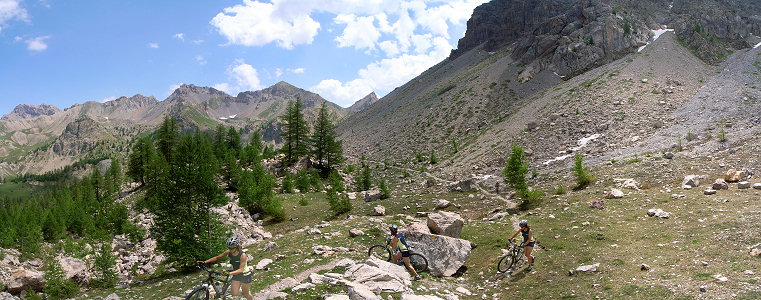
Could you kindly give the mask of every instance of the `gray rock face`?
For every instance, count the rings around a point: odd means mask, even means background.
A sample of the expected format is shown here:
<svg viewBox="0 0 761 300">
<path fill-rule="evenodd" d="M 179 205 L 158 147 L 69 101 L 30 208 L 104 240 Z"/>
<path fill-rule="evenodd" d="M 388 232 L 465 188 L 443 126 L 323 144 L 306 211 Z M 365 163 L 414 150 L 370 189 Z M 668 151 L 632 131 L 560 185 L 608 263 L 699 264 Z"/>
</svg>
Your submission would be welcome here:
<svg viewBox="0 0 761 300">
<path fill-rule="evenodd" d="M 427 225 L 431 232 L 431 233 L 436 234 L 443 235 L 456 238 L 459 238 L 461 233 L 464 222 L 464 219 L 456 213 L 450 212 L 436 212 L 428 215 L 427 221 Z"/>
<path fill-rule="evenodd" d="M 381 260 L 370 258 L 363 264 L 358 264 L 351 267 L 345 272 L 344 276 L 355 283 L 364 284 L 372 291 L 398 293 L 407 291 L 411 278 L 404 267 Z"/>
<path fill-rule="evenodd" d="M 81 283 L 85 283 L 89 282 L 92 276 L 91 274 L 88 274 L 88 270 L 87 266 L 84 261 L 80 259 L 69 257 L 63 257 L 58 259 L 58 261 L 65 274 L 65 279 L 72 279 L 77 282 Z"/>
<path fill-rule="evenodd" d="M 41 116 L 49 116 L 61 111 L 60 109 L 55 106 L 46 104 L 36 105 L 32 105 L 22 104 L 15 107 L 13 111 L 9 114 L 5 115 L 0 119 L 5 120 L 13 120 L 28 119 L 35 118 Z"/>
<path fill-rule="evenodd" d="M 372 92 L 356 102 L 349 107 L 347 109 L 349 113 L 355 113 L 363 110 L 379 100 L 378 96 L 373 92 Z"/>
<path fill-rule="evenodd" d="M 350 300 L 382 300 L 382 298 L 374 293 L 368 286 L 363 284 L 357 283 L 349 283 L 348 286 L 348 295 Z"/>
<path fill-rule="evenodd" d="M 14 296 L 9 293 L 5 292 L 0 292 L 0 300 L 19 300 L 19 298 Z"/>
<path fill-rule="evenodd" d="M 414 252 L 418 252 L 427 258 L 429 265 L 429 272 L 435 276 L 452 276 L 466 262 L 470 255 L 472 246 L 470 242 L 466 240 L 445 236 L 429 234 L 421 232 L 416 232 L 406 231 L 405 236 L 407 241 L 414 246 Z"/>
<path fill-rule="evenodd" d="M 45 281 L 43 277 L 43 273 L 37 271 L 22 269 L 17 269 L 11 272 L 10 280 L 5 283 L 6 287 L 10 293 L 17 294 L 27 289 L 32 289 L 36 291 L 40 291 L 44 288 Z"/>
</svg>

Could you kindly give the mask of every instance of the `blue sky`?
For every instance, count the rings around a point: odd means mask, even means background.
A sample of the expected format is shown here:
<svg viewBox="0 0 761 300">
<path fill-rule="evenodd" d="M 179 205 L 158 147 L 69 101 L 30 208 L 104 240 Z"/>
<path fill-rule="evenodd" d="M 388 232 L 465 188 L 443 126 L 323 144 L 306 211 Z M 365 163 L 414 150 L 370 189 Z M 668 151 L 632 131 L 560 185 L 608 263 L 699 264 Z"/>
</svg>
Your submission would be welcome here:
<svg viewBox="0 0 761 300">
<path fill-rule="evenodd" d="M 216 0 L 212 1 L 84 0 L 0 0 L 0 114 L 6 114 L 19 104 L 52 104 L 62 108 L 87 101 L 105 101 L 138 93 L 163 100 L 181 83 L 215 87 L 232 95 L 242 91 L 263 89 L 282 80 L 316 93 L 345 107 L 374 90 L 381 97 L 445 58 L 463 35 L 472 10 L 487 0 L 459 0 L 441 1 L 419 0 Z"/>
</svg>

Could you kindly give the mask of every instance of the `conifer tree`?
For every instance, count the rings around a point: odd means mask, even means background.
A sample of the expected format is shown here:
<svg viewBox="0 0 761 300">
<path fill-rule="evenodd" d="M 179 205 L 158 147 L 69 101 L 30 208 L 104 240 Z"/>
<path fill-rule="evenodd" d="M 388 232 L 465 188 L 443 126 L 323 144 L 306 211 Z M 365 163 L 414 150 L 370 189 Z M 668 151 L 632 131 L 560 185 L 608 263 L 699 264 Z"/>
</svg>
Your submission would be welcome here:
<svg viewBox="0 0 761 300">
<path fill-rule="evenodd" d="M 332 122 L 332 117 L 328 110 L 325 102 L 323 102 L 317 118 L 314 123 L 314 131 L 311 137 L 311 156 L 316 163 L 317 168 L 321 170 L 323 174 L 327 174 L 343 161 L 343 152 L 341 142 L 336 139 L 335 125 Z"/>
<path fill-rule="evenodd" d="M 309 140 L 308 142 L 309 131 L 302 110 L 302 101 L 298 96 L 296 101 L 289 101 L 288 107 L 284 115 L 280 116 L 282 124 L 282 136 L 284 141 L 283 150 L 286 165 L 290 166 L 301 157 L 307 155 L 309 152 Z"/>
<path fill-rule="evenodd" d="M 382 199 L 386 199 L 390 198 L 390 191 L 385 181 L 385 179 L 381 179 L 379 183 L 379 188 L 381 192 L 380 198 Z"/>
<path fill-rule="evenodd" d="M 358 174 L 356 178 L 355 186 L 357 187 L 357 191 L 364 191 L 368 190 L 372 188 L 372 182 L 370 169 L 368 164 L 363 161 L 362 163 L 362 167 L 358 170 Z"/>
<path fill-rule="evenodd" d="M 148 167 L 150 157 L 155 153 L 155 147 L 149 138 L 139 138 L 133 147 L 132 152 L 129 156 L 127 175 L 133 180 L 140 183 L 141 185 L 145 185 L 145 177 Z"/>
<path fill-rule="evenodd" d="M 339 175 L 337 171 L 333 171 L 328 175 L 329 186 L 325 193 L 327 193 L 326 197 L 328 201 L 331 210 L 335 216 L 337 216 L 348 212 L 352 210 L 352 205 L 348 197 L 343 194 L 344 190 L 343 181 L 342 177 Z"/>
<path fill-rule="evenodd" d="M 223 124 L 219 123 L 217 126 L 214 134 L 213 147 L 215 155 L 217 159 L 222 160 L 226 151 L 227 147 L 226 138 L 226 129 Z"/>
<path fill-rule="evenodd" d="M 528 172 L 528 169 L 524 160 L 524 152 L 521 146 L 513 145 L 511 154 L 503 171 L 504 180 L 509 186 L 515 190 L 517 195 L 523 198 L 527 195 L 528 189 L 525 177 Z"/>
<path fill-rule="evenodd" d="M 179 138 L 179 128 L 175 118 L 166 116 L 163 122 L 157 133 L 158 137 L 158 144 L 157 142 L 158 151 L 164 158 L 167 162 L 171 163 L 173 159 L 172 154 L 178 142 Z"/>
<path fill-rule="evenodd" d="M 262 156 L 263 145 L 261 133 L 258 131 L 256 131 L 251 134 L 249 144 L 244 147 L 241 154 L 241 167 L 246 168 L 250 168 L 261 160 Z"/>
<path fill-rule="evenodd" d="M 237 157 L 241 149 L 241 138 L 239 133 L 234 127 L 230 126 L 227 132 L 226 138 L 225 140 L 228 151 L 230 151 Z"/>
</svg>

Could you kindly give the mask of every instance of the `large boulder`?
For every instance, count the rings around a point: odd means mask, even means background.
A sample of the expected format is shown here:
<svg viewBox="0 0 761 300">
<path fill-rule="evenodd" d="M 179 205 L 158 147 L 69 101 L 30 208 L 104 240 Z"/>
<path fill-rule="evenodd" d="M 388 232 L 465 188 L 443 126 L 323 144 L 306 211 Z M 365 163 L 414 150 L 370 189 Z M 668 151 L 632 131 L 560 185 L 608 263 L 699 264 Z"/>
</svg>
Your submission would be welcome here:
<svg viewBox="0 0 761 300">
<path fill-rule="evenodd" d="M 62 257 L 57 259 L 65 274 L 65 278 L 74 280 L 75 282 L 84 283 L 88 283 L 92 277 L 88 272 L 88 268 L 85 262 L 80 259 L 75 258 L 71 257 Z"/>
<path fill-rule="evenodd" d="M 385 216 L 386 212 L 385 206 L 377 205 L 372 210 L 370 214 L 370 216 Z"/>
<path fill-rule="evenodd" d="M 744 170 L 740 171 L 736 170 L 729 170 L 724 174 L 724 178 L 723 179 L 727 182 L 737 182 L 746 179 L 746 173 Z"/>
<path fill-rule="evenodd" d="M 470 255 L 472 247 L 469 241 L 457 238 L 420 232 L 406 231 L 404 233 L 408 243 L 414 245 L 414 252 L 420 253 L 427 258 L 428 262 L 429 272 L 435 276 L 451 276 L 456 273 L 458 269 L 464 265 Z"/>
<path fill-rule="evenodd" d="M 428 227 L 427 222 L 425 222 L 419 221 L 421 222 L 417 222 L 411 223 L 405 227 L 404 231 L 407 232 L 416 232 L 428 234 L 431 234 L 430 228 Z"/>
<path fill-rule="evenodd" d="M 476 189 L 475 183 L 476 184 L 475 180 L 472 178 L 470 179 L 463 180 L 452 184 L 449 186 L 451 192 L 469 192 Z"/>
<path fill-rule="evenodd" d="M 45 282 L 42 272 L 20 268 L 12 271 L 9 281 L 5 283 L 8 291 L 13 294 L 17 294 L 27 289 L 32 289 L 36 291 L 40 291 L 43 289 Z"/>
<path fill-rule="evenodd" d="M 348 288 L 348 295 L 350 300 L 382 300 L 382 298 L 374 293 L 367 285 L 354 282 L 350 282 L 352 283 L 347 284 Z"/>
<path fill-rule="evenodd" d="M 377 189 L 372 189 L 365 191 L 361 192 L 363 198 L 365 202 L 371 202 L 376 201 L 381 199 L 381 195 L 382 195 L 381 191 Z"/>
<path fill-rule="evenodd" d="M 456 238 L 459 238 L 461 233 L 464 222 L 463 218 L 459 215 L 457 213 L 441 211 L 441 212 L 432 213 L 428 215 L 427 221 L 427 225 L 431 233 L 436 234 L 443 235 Z"/>
<path fill-rule="evenodd" d="M 380 292 L 399 293 L 407 291 L 411 282 L 411 278 L 406 269 L 402 266 L 374 258 L 370 258 L 363 264 L 357 264 L 350 267 L 344 274 L 345 277 L 351 280 L 355 283 L 363 284 L 369 287 L 371 291 Z"/>
<path fill-rule="evenodd" d="M 624 193 L 621 190 L 613 188 L 606 194 L 605 198 L 608 199 L 617 199 L 622 198 L 624 197 Z"/>
</svg>

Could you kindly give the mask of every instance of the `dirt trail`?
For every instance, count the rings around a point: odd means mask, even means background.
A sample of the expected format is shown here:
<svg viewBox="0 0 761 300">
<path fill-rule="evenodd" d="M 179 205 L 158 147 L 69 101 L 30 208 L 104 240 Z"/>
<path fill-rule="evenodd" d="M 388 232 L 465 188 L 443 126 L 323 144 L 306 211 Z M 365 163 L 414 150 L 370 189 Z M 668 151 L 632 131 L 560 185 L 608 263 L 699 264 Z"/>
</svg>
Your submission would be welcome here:
<svg viewBox="0 0 761 300">
<path fill-rule="evenodd" d="M 334 268 L 341 259 L 336 259 L 326 264 L 322 265 L 315 266 L 302 272 L 297 274 L 292 277 L 285 278 L 279 281 L 274 283 L 260 291 L 254 294 L 254 299 L 268 299 L 267 295 L 271 293 L 281 291 L 285 289 L 294 287 L 309 277 L 310 274 L 325 270 L 329 270 Z"/>
</svg>

